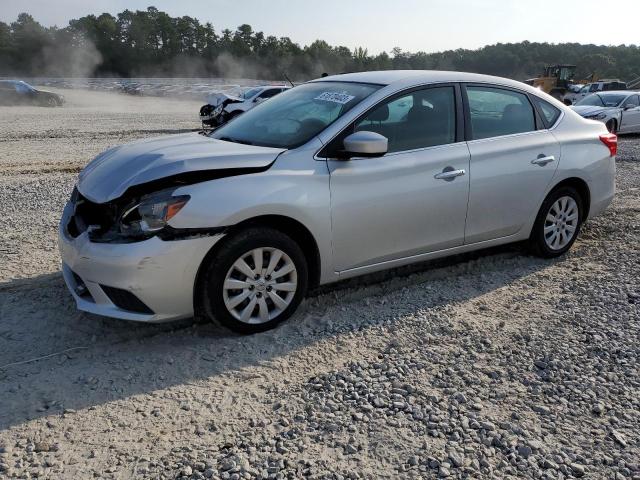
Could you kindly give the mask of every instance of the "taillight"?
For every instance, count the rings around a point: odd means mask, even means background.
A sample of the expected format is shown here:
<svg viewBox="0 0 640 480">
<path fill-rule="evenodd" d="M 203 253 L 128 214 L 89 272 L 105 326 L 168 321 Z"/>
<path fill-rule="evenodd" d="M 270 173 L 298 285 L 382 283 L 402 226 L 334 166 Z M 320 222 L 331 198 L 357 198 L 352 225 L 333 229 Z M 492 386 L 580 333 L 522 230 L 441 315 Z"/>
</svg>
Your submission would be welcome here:
<svg viewBox="0 0 640 480">
<path fill-rule="evenodd" d="M 618 139 L 617 135 L 612 133 L 600 135 L 600 139 L 605 145 L 609 149 L 611 157 L 616 156 L 617 152 Z"/>
</svg>

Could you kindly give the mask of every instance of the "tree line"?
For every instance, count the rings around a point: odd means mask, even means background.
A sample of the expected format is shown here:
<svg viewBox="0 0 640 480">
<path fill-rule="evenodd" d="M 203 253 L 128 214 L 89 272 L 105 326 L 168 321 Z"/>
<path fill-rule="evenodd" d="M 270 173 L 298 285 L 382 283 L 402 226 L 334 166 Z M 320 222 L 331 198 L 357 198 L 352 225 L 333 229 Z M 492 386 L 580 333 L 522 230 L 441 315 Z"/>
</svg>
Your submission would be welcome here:
<svg viewBox="0 0 640 480">
<path fill-rule="evenodd" d="M 374 55 L 361 47 L 332 46 L 321 39 L 303 47 L 287 37 L 277 37 L 253 30 L 249 24 L 240 25 L 235 31 L 225 29 L 217 32 L 213 25 L 188 16 L 173 17 L 153 7 L 140 11 L 126 10 L 114 16 L 107 13 L 74 19 L 64 28 L 42 26 L 29 14 L 23 13 L 11 24 L 0 22 L 0 75 L 57 76 L 138 76 L 256 78 L 268 80 L 284 79 L 284 74 L 298 81 L 316 77 L 325 72 L 334 73 L 370 70 L 403 69 L 430 69 L 465 71 L 497 75 L 522 80 L 539 75 L 546 64 L 567 63 L 578 65 L 577 78 L 586 78 L 593 74 L 598 78 L 615 77 L 627 80 L 640 76 L 640 47 L 635 45 L 603 46 L 572 43 L 557 44 L 528 42 L 497 44 L 474 50 L 460 49 L 434 53 L 401 51 L 400 47 Z"/>
</svg>

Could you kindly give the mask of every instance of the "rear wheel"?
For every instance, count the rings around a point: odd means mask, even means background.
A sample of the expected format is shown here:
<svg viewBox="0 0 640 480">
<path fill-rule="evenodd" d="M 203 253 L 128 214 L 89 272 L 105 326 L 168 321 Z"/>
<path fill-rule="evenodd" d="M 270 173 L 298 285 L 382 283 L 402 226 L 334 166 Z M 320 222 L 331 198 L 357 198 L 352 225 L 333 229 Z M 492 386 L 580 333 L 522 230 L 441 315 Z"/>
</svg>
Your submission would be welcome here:
<svg viewBox="0 0 640 480">
<path fill-rule="evenodd" d="M 200 286 L 203 311 L 208 318 L 217 320 L 225 326 L 239 333 L 253 333 L 270 329 L 291 316 L 299 305 L 307 291 L 308 273 L 306 260 L 302 251 L 296 242 L 281 232 L 266 228 L 253 228 L 240 233 L 226 240 L 224 245 L 205 267 L 204 276 Z"/>
<path fill-rule="evenodd" d="M 562 255 L 571 248 L 579 233 L 583 219 L 583 202 L 578 192 L 573 187 L 561 187 L 550 193 L 543 203 L 536 219 L 529 241 L 530 247 L 534 254 L 546 258 L 552 258 Z"/>
</svg>

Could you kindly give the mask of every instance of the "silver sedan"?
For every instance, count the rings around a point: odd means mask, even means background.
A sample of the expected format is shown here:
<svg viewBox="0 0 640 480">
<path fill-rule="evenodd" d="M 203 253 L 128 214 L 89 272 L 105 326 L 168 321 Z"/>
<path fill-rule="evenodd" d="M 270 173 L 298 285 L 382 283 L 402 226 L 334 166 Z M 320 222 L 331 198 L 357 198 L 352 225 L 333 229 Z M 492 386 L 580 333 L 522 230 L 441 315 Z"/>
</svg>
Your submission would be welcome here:
<svg viewBox="0 0 640 480">
<path fill-rule="evenodd" d="M 310 287 L 380 270 L 507 243 L 525 241 L 532 252 L 546 258 L 562 255 L 573 245 L 584 221 L 602 212 L 613 198 L 617 138 L 599 122 L 585 119 L 544 93 L 516 81 L 473 74 L 423 71 L 387 71 L 339 75 L 309 82 L 276 96 L 208 135 L 190 134 L 160 137 L 112 148 L 97 157 L 80 173 L 76 188 L 64 211 L 58 232 L 64 278 L 80 310 L 129 320 L 160 322 L 201 314 L 242 333 L 269 329 L 293 314 Z"/>
</svg>

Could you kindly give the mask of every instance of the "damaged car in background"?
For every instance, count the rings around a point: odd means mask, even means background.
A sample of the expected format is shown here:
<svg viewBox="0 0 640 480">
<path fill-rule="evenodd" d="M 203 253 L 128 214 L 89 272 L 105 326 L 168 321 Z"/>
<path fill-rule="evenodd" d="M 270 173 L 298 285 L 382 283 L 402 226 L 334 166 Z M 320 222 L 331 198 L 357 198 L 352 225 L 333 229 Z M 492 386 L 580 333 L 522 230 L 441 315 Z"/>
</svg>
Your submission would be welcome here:
<svg viewBox="0 0 640 480">
<path fill-rule="evenodd" d="M 585 220 L 603 212 L 613 198 L 617 139 L 602 123 L 585 119 L 548 95 L 513 80 L 458 72 L 390 71 L 357 73 L 327 77 L 294 87 L 208 134 L 191 133 L 144 140 L 106 150 L 85 167 L 63 212 L 58 233 L 63 277 L 81 311 L 142 322 L 159 322 L 195 316 L 215 320 L 238 332 L 249 333 L 270 329 L 293 314 L 309 288 L 368 273 L 511 242 L 524 242 L 534 254 L 547 258 L 561 256 L 573 245 Z"/>
<path fill-rule="evenodd" d="M 608 130 L 613 133 L 640 133 L 640 92 L 632 91 L 611 91 L 592 94 L 579 101 L 577 104 L 571 107 L 573 110 L 585 118 L 600 121 L 605 124 Z"/>
<path fill-rule="evenodd" d="M 64 96 L 50 92 L 38 90 L 26 82 L 19 80 L 0 80 L 0 105 L 29 105 L 51 107 L 62 106 L 64 103 Z"/>
<path fill-rule="evenodd" d="M 281 93 L 292 87 L 277 85 L 268 85 L 266 86 L 251 87 L 238 92 L 221 92 L 210 94 L 207 100 L 207 104 L 201 107 L 200 112 L 200 119 L 204 128 L 216 128 L 224 124 L 239 115 L 251 109 L 260 103 Z"/>
</svg>

